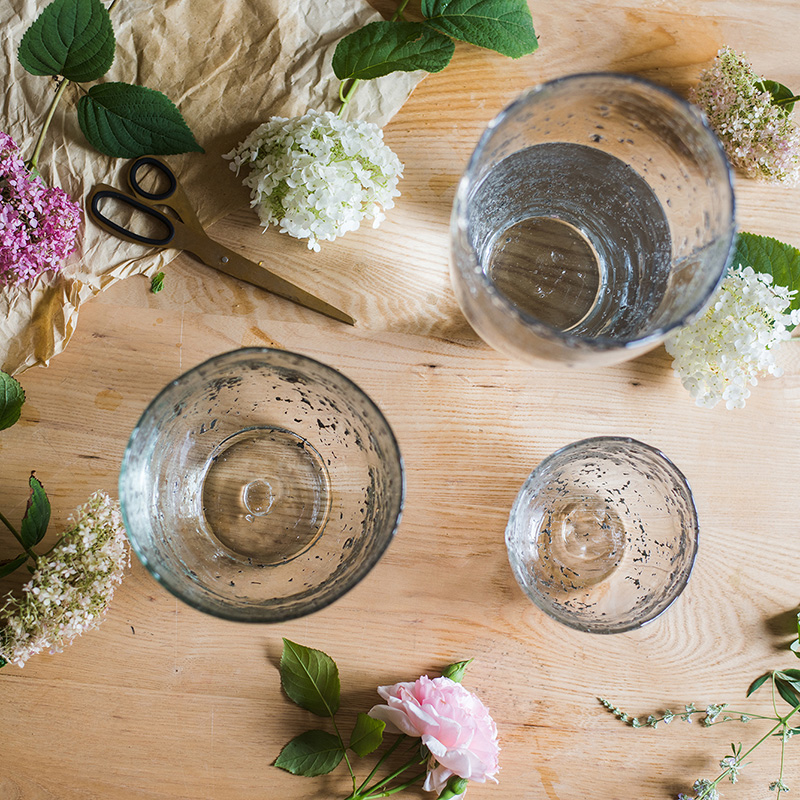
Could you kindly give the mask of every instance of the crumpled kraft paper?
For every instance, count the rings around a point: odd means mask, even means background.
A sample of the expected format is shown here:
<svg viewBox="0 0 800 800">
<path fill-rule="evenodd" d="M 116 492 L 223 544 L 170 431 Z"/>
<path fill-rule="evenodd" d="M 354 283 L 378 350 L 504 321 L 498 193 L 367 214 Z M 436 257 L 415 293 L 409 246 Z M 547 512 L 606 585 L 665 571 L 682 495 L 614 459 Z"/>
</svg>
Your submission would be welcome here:
<svg viewBox="0 0 800 800">
<path fill-rule="evenodd" d="M 249 203 L 247 190 L 221 157 L 270 116 L 296 116 L 310 109 L 337 110 L 339 83 L 330 69 L 331 57 L 339 38 L 381 16 L 362 0 L 164 0 L 119 0 L 111 12 L 117 43 L 115 62 L 103 80 L 136 83 L 162 91 L 177 105 L 205 152 L 166 157 L 195 207 L 204 226 Z M 44 365 L 64 348 L 74 332 L 81 304 L 118 280 L 136 274 L 153 275 L 178 254 L 175 250 L 154 251 L 111 237 L 85 217 L 80 251 L 71 256 L 61 274 L 42 276 L 32 287 L 0 289 L 0 367 L 14 374 L 36 364 Z M 16 60 L 17 48 L 24 32 L 47 3 L 34 0 L 6 0 L 0 4 L 0 71 L 6 87 L 0 126 L 19 143 L 24 158 L 29 157 L 55 89 L 54 79 L 29 75 Z M 49 130 L 40 161 L 41 174 L 49 184 L 60 186 L 81 204 L 93 186 L 102 182 L 123 188 L 122 172 L 127 160 L 104 157 L 89 146 L 79 128 L 75 108 L 82 89 L 73 84 L 67 88 Z M 397 73 L 360 85 L 346 114 L 385 126 L 425 73 Z"/>
</svg>

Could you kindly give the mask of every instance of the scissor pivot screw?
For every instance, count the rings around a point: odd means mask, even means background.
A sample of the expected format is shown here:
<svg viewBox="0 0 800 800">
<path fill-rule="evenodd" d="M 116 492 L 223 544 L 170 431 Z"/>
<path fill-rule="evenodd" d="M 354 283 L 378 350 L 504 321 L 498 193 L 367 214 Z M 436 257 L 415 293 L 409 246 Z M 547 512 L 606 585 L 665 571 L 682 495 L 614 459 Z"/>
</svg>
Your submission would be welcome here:
<svg viewBox="0 0 800 800">
<path fill-rule="evenodd" d="M 229 259 L 227 256 L 222 256 L 221 258 L 221 262 L 224 263 L 228 263 Z"/>
</svg>

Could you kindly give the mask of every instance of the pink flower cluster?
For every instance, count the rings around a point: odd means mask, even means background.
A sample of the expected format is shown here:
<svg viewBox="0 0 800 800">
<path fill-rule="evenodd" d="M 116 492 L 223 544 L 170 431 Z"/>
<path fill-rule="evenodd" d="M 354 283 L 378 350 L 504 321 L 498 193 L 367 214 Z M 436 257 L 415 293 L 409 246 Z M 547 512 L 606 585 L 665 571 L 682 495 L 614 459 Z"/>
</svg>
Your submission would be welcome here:
<svg viewBox="0 0 800 800">
<path fill-rule="evenodd" d="M 18 146 L 8 134 L 0 131 L 0 286 L 17 285 L 34 279 L 47 270 L 57 271 L 62 268 L 64 259 L 75 250 L 82 217 L 80 208 L 61 188 L 45 186 L 40 179 L 31 176 L 19 154 Z"/>
<path fill-rule="evenodd" d="M 494 778 L 499 769 L 499 748 L 495 723 L 481 700 L 458 683 L 446 677 L 430 678 L 423 676 L 413 682 L 403 682 L 390 686 L 378 686 L 378 692 L 389 704 L 373 706 L 368 715 L 383 721 L 407 735 L 421 738 L 422 743 L 430 751 L 431 759 L 423 789 L 441 794 L 452 775 L 481 783 Z"/>
<path fill-rule="evenodd" d="M 800 132 L 791 120 L 788 109 L 776 105 L 745 57 L 725 46 L 718 53 L 712 66 L 701 74 L 699 85 L 690 90 L 690 99 L 704 110 L 712 127 L 720 138 L 730 162 L 749 177 L 795 184 L 800 177 Z"/>
</svg>

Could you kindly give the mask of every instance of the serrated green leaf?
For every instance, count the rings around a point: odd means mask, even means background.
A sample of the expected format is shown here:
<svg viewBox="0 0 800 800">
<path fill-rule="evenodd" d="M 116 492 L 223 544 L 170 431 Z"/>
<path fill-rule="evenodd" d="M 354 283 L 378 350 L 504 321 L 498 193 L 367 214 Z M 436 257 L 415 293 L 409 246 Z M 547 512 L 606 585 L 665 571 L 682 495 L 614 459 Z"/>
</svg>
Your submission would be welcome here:
<svg viewBox="0 0 800 800">
<path fill-rule="evenodd" d="M 535 51 L 539 46 L 527 0 L 422 0 L 422 11 L 426 24 L 447 35 L 500 53 L 513 58 L 517 58 Z"/>
<path fill-rule="evenodd" d="M 31 548 L 40 542 L 45 534 L 49 523 L 51 512 L 50 502 L 40 481 L 32 473 L 29 480 L 30 491 L 25 514 L 22 520 L 20 531 L 21 538 L 25 546 Z"/>
<path fill-rule="evenodd" d="M 768 672 L 754 680 L 750 685 L 746 693 L 746 697 L 749 697 L 751 695 L 767 681 L 771 676 L 772 672 Z"/>
<path fill-rule="evenodd" d="M 358 756 L 363 757 L 371 753 L 379 747 L 382 741 L 385 727 L 385 722 L 371 717 L 366 713 L 360 712 L 357 717 L 356 724 L 351 735 L 349 746 Z"/>
<path fill-rule="evenodd" d="M 743 232 L 738 235 L 731 266 L 750 266 L 755 271 L 771 275 L 775 284 L 787 287 L 791 291 L 800 290 L 800 249 L 770 237 Z M 792 298 L 790 307 L 792 310 L 800 308 L 800 291 Z"/>
<path fill-rule="evenodd" d="M 15 379 L 0 369 L 0 430 L 8 428 L 15 424 L 20 416 L 22 407 L 25 400 L 25 393 L 20 383 Z"/>
<path fill-rule="evenodd" d="M 780 695 L 790 706 L 795 707 L 800 705 L 800 696 L 791 683 L 783 679 L 779 675 L 775 675 L 775 687 Z"/>
<path fill-rule="evenodd" d="M 12 560 L 0 565 L 0 579 L 12 573 L 26 562 L 29 557 L 27 553 L 23 553 Z"/>
<path fill-rule="evenodd" d="M 327 732 L 319 730 L 310 730 L 296 737 L 284 746 L 274 765 L 295 775 L 316 776 L 329 773 L 339 764 L 344 754 L 343 750 L 337 737 Z"/>
<path fill-rule="evenodd" d="M 80 82 L 98 79 L 106 73 L 113 62 L 116 43 L 112 25 L 108 12 L 99 0 L 54 0 L 42 12 L 23 35 L 18 52 L 18 58 L 22 66 L 33 75 L 61 75 L 70 80 Z"/>
<path fill-rule="evenodd" d="M 303 646 L 284 638 L 284 645 L 280 665 L 281 684 L 288 697 L 298 705 L 320 716 L 332 716 L 338 710 L 340 701 L 340 685 L 338 669 L 334 661 L 322 651 Z"/>
<path fill-rule="evenodd" d="M 770 80 L 760 80 L 756 82 L 759 89 L 768 92 L 773 98 L 774 104 L 784 109 L 790 114 L 793 109 L 797 97 L 793 91 L 784 85 L 778 82 Z"/>
<path fill-rule="evenodd" d="M 378 21 L 369 24 L 345 37 L 338 43 L 332 59 L 332 67 L 339 80 L 357 79 L 362 80 L 373 79 L 397 71 L 407 71 L 424 70 L 431 73 L 441 71 L 450 61 L 454 52 L 454 44 L 451 39 L 417 22 L 400 22 Z"/>
<path fill-rule="evenodd" d="M 189 152 L 203 152 L 179 111 L 163 93 L 145 87 L 118 82 L 111 82 L 92 86 L 87 95 L 80 98 L 78 105 L 78 118 L 81 129 L 88 140 L 100 152 L 113 157 L 135 158 L 144 155 L 168 155 Z"/>
<path fill-rule="evenodd" d="M 463 679 L 467 667 L 471 664 L 474 659 L 473 658 L 463 661 L 455 662 L 447 666 L 442 672 L 442 676 L 449 678 L 454 681 L 460 683 Z"/>
</svg>

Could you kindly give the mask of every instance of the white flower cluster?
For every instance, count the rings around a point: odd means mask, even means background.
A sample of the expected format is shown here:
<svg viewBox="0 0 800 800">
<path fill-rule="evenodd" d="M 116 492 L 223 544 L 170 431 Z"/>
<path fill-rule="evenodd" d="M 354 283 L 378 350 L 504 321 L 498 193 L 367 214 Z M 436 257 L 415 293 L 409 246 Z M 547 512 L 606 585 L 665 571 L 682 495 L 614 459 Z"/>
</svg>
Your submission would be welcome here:
<svg viewBox="0 0 800 800">
<path fill-rule="evenodd" d="M 30 581 L 23 587 L 21 599 L 9 593 L 0 609 L 0 622 L 5 624 L 0 630 L 0 658 L 22 668 L 30 657 L 47 649 L 51 652 L 59 652 L 81 634 L 99 625 L 129 562 L 129 549 L 118 504 L 105 493 L 97 492 L 75 511 L 71 527 L 51 552 L 40 557 Z"/>
<path fill-rule="evenodd" d="M 665 342 L 666 350 L 674 359 L 673 368 L 686 388 L 695 399 L 698 406 L 713 407 L 721 400 L 725 401 L 728 409 L 744 407 L 750 392 L 749 385 L 757 385 L 757 376 L 766 372 L 778 376 L 783 373 L 774 360 L 774 347 L 791 336 L 786 326 L 800 324 L 800 310 L 789 311 L 793 293 L 783 286 L 773 285 L 771 275 L 756 272 L 750 267 L 733 269 L 724 280 L 710 308 L 700 319 L 680 331 Z"/>
<path fill-rule="evenodd" d="M 744 171 L 747 176 L 794 184 L 800 179 L 800 132 L 791 120 L 789 111 L 784 107 L 777 106 L 746 58 L 728 47 L 724 47 L 718 53 L 713 65 L 701 74 L 699 85 L 690 91 L 690 100 L 703 108 L 722 143 L 731 163 Z"/>
<path fill-rule="evenodd" d="M 226 156 L 237 174 L 242 166 L 249 166 L 249 172 L 243 183 L 251 189 L 251 204 L 257 211 L 264 228 L 274 225 L 295 238 L 308 239 L 309 248 L 319 252 L 319 240 L 331 241 L 348 231 L 357 229 L 364 218 L 373 218 L 375 228 L 385 218 L 384 211 L 394 207 L 393 199 L 400 194 L 396 187 L 404 167 L 392 150 L 384 143 L 381 129 L 370 122 L 341 120 L 332 113 L 310 111 L 303 116 L 289 119 L 275 116 L 260 126 Z"/>
</svg>

